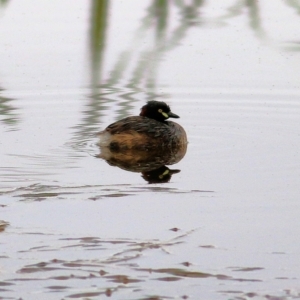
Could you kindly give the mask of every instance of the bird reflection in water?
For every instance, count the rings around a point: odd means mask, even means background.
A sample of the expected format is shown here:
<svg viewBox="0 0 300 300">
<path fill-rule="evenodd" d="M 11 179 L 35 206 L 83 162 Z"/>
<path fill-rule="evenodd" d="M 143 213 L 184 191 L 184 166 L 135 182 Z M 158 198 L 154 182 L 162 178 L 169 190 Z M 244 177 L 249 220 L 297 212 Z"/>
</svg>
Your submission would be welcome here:
<svg viewBox="0 0 300 300">
<path fill-rule="evenodd" d="M 99 133 L 100 141 L 99 140 L 100 153 L 97 157 L 104 159 L 112 166 L 117 166 L 122 169 L 133 172 L 141 172 L 144 179 L 150 183 L 162 183 L 167 182 L 171 179 L 172 175 L 181 171 L 179 170 L 171 170 L 165 165 L 171 165 L 179 162 L 185 155 L 187 148 L 187 137 L 184 129 L 178 124 L 166 119 L 173 118 L 179 118 L 179 116 L 171 112 L 170 108 L 166 103 L 158 101 L 150 101 L 142 107 L 140 115 L 125 118 L 110 125 L 103 131 Z"/>
</svg>

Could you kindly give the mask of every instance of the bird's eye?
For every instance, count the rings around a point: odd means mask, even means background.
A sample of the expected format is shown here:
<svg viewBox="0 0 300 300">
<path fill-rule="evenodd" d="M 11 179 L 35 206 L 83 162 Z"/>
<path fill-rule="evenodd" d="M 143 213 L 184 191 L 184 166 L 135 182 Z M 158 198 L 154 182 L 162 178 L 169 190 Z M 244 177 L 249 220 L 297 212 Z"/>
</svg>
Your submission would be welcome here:
<svg viewBox="0 0 300 300">
<path fill-rule="evenodd" d="M 169 115 L 162 110 L 164 109 L 158 109 L 158 112 L 161 113 L 164 117 L 164 118 L 168 119 L 169 117 Z"/>
</svg>

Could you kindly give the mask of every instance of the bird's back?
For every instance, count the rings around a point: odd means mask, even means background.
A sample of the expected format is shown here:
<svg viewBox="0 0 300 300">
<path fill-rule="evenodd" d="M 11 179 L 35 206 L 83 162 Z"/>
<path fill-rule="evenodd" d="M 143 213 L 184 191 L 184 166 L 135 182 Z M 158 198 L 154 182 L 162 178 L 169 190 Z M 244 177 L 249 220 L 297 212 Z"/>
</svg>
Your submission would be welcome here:
<svg viewBox="0 0 300 300">
<path fill-rule="evenodd" d="M 170 121 L 162 122 L 143 116 L 131 116 L 116 122 L 108 126 L 105 130 L 100 133 L 100 146 L 107 146 L 112 150 L 118 151 L 130 149 L 143 150 L 149 151 L 155 149 L 161 149 L 169 147 L 175 147 L 188 141 L 184 129 L 179 124 Z"/>
</svg>

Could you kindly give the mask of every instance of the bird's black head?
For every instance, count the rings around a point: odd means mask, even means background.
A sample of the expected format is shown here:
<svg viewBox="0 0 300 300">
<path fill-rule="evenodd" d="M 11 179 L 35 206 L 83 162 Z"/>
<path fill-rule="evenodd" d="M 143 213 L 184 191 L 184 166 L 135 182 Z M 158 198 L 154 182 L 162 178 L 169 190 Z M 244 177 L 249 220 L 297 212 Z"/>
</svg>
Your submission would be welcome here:
<svg viewBox="0 0 300 300">
<path fill-rule="evenodd" d="M 179 118 L 179 116 L 171 112 L 170 107 L 164 102 L 151 100 L 153 101 L 148 101 L 147 104 L 142 107 L 141 111 L 140 116 L 143 116 L 154 119 L 158 121 L 164 122 L 165 121 L 169 118 Z"/>
</svg>

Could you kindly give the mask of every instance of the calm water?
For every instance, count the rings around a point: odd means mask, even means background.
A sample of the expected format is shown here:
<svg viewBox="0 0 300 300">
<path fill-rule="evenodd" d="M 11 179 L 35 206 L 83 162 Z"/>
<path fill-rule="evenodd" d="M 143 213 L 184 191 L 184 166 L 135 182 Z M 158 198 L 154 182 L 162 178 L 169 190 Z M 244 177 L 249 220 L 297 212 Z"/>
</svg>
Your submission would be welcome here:
<svg viewBox="0 0 300 300">
<path fill-rule="evenodd" d="M 300 228 L 299 224 L 300 206 L 300 130 L 299 126 L 300 106 L 300 2 L 291 0 L 241 1 L 136 1 L 13 1 L 0 1 L 0 179 L 0 299 L 157 299 L 300 299 Z M 177 170 L 167 183 L 148 184 L 139 172 L 127 172 L 100 159 L 96 133 L 117 119 L 136 114 L 148 99 L 165 100 L 181 118 L 177 121 L 186 129 L 189 141 L 187 154 L 179 163 L 168 167 Z"/>
</svg>

